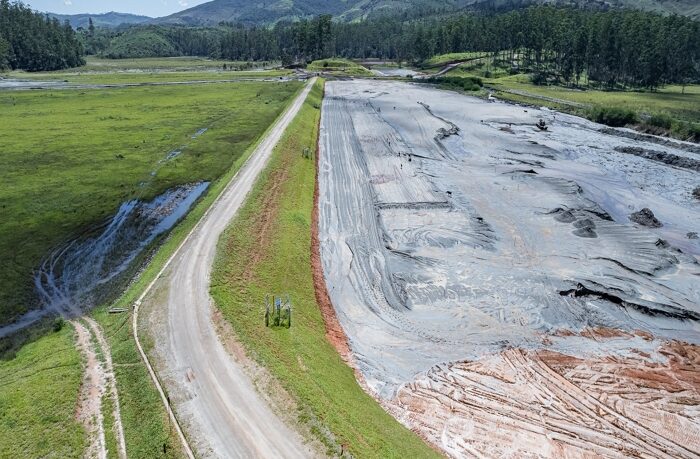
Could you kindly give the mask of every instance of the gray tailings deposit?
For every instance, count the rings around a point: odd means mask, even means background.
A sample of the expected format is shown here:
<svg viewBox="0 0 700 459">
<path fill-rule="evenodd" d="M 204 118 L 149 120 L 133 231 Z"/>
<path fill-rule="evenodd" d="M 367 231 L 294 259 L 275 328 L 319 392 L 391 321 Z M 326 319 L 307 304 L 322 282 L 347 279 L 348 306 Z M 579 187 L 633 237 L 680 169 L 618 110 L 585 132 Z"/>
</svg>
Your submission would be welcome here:
<svg viewBox="0 0 700 459">
<path fill-rule="evenodd" d="M 114 294 L 115 282 L 123 281 L 134 261 L 156 238 L 170 230 L 188 212 L 192 205 L 208 188 L 208 181 L 172 188 L 149 202 L 134 200 L 123 203 L 115 215 L 103 224 L 98 226 L 54 251 L 42 264 L 35 274 L 34 283 L 43 308 L 28 313 L 17 321 L 0 329 L 0 337 L 6 336 L 29 325 L 44 316 L 54 314 L 69 318 L 77 317 Z"/>
<path fill-rule="evenodd" d="M 605 427 L 612 417 L 597 418 L 599 394 L 586 385 L 578 393 L 566 373 L 575 360 L 595 382 L 614 370 L 597 371 L 609 359 L 643 372 L 676 362 L 659 349 L 676 339 L 692 347 L 700 343 L 700 242 L 686 235 L 700 230 L 700 202 L 691 195 L 700 180 L 697 170 L 684 166 L 700 159 L 687 145 L 630 138 L 585 120 L 552 111 L 486 101 L 411 83 L 355 80 L 328 82 L 323 107 L 320 144 L 320 233 L 322 261 L 329 293 L 359 368 L 370 389 L 396 417 L 453 456 L 527 454 L 537 457 L 580 456 L 588 447 L 604 456 L 619 455 L 622 442 L 641 455 L 698 457 L 700 441 L 689 442 L 678 436 L 700 433 L 700 413 L 673 399 L 649 412 L 647 428 L 631 427 L 625 414 L 642 410 L 632 396 L 615 408 L 615 427 Z M 698 401 L 700 359 L 689 366 L 695 383 L 683 388 L 685 400 Z M 629 216 L 647 207 L 663 226 L 656 228 L 636 224 Z M 476 424 L 505 432 L 503 437 L 479 443 Z M 661 411 L 674 411 L 663 426 L 652 419 Z M 573 402 L 565 397 L 574 397 L 582 406 L 568 411 L 556 409 L 558 403 L 570 408 Z M 533 127 L 540 118 L 550 126 L 546 133 Z M 550 387 L 534 381 L 551 381 Z"/>
</svg>

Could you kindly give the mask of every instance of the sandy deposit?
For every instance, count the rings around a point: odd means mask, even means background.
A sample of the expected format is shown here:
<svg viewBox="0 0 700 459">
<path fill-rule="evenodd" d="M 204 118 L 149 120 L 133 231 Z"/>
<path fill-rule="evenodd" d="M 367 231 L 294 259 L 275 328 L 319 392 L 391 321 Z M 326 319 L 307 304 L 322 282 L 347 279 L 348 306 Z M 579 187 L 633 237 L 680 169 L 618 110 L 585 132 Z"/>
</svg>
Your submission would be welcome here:
<svg viewBox="0 0 700 459">
<path fill-rule="evenodd" d="M 321 258 L 330 296 L 357 363 L 369 387 L 400 420 L 453 456 L 584 457 L 588 454 L 697 457 L 700 447 L 687 439 L 699 437 L 697 362 L 692 357 L 700 340 L 700 244 L 686 235 L 700 229 L 700 212 L 691 192 L 698 183 L 697 172 L 618 150 L 636 147 L 694 160 L 699 156 L 688 148 L 603 133 L 599 125 L 558 113 L 484 101 L 405 82 L 328 82 L 322 117 L 319 190 Z M 628 216 L 644 208 L 649 208 L 664 226 L 652 229 L 632 222 Z M 673 389 L 656 384 L 656 374 L 683 366 Z M 671 339 L 687 342 L 673 358 L 663 351 Z M 542 117 L 552 127 L 545 133 L 532 127 Z"/>
</svg>

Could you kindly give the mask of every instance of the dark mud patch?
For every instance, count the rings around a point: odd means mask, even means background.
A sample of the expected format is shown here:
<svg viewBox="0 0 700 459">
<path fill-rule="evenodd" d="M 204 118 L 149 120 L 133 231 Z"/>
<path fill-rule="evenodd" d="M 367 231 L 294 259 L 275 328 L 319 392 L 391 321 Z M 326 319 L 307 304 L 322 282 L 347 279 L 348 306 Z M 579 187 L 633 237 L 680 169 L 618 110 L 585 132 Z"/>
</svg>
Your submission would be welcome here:
<svg viewBox="0 0 700 459">
<path fill-rule="evenodd" d="M 648 208 L 643 208 L 641 211 L 635 212 L 630 215 L 630 220 L 640 225 L 652 228 L 659 228 L 663 226 L 663 225 L 655 216 L 652 211 Z"/>
<path fill-rule="evenodd" d="M 577 220 L 573 222 L 573 226 L 576 228 L 573 232 L 573 234 L 580 237 L 589 238 L 596 238 L 597 234 L 595 231 L 596 227 L 595 223 L 589 218 L 582 218 L 584 219 Z"/>
<path fill-rule="evenodd" d="M 547 213 L 553 215 L 555 220 L 562 223 L 572 223 L 578 219 L 570 209 L 557 208 Z"/>
<path fill-rule="evenodd" d="M 690 310 L 684 309 L 670 305 L 646 301 L 634 302 L 624 298 L 614 290 L 607 289 L 602 285 L 600 289 L 590 288 L 579 282 L 576 287 L 572 289 L 560 291 L 560 296 L 567 296 L 577 298 L 588 298 L 604 300 L 615 305 L 627 308 L 632 308 L 650 316 L 661 316 L 674 319 L 700 321 L 700 314 Z"/>
<path fill-rule="evenodd" d="M 700 154 L 700 145 L 693 145 L 655 136 L 636 132 L 630 132 L 608 127 L 600 129 L 600 133 L 631 139 L 638 141 L 643 141 L 653 143 L 660 145 L 683 150 L 694 153 Z"/>
<path fill-rule="evenodd" d="M 615 147 L 615 151 L 623 153 L 630 154 L 653 161 L 668 165 L 682 168 L 698 172 L 700 172 L 700 160 L 695 159 L 655 150 L 651 150 L 639 147 Z"/>
</svg>

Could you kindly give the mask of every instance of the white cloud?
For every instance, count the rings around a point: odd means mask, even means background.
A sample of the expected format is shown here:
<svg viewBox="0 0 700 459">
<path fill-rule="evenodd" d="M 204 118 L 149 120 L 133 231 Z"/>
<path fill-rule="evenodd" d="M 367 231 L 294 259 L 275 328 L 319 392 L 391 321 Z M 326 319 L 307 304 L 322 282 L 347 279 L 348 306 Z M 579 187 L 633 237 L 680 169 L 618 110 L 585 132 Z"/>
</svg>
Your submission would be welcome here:
<svg viewBox="0 0 700 459">
<path fill-rule="evenodd" d="M 178 0 L 179 5 L 183 7 L 189 6 L 188 5 L 187 1 L 182 0 Z"/>
<path fill-rule="evenodd" d="M 70 0 L 64 0 L 64 5 L 69 6 L 73 5 L 72 4 L 72 1 Z"/>
</svg>

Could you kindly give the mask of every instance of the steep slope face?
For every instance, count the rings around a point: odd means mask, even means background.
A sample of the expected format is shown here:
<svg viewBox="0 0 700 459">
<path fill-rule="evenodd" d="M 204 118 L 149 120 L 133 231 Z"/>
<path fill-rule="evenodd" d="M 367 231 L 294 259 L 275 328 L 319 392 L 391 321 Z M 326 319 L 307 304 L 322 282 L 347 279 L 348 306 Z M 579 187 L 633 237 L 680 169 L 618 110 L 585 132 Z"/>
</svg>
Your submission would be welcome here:
<svg viewBox="0 0 700 459">
<path fill-rule="evenodd" d="M 407 11 L 435 12 L 456 9 L 467 4 L 462 0 L 333 0 L 214 0 L 212 1 L 154 21 L 161 24 L 214 25 L 223 21 L 257 25 L 274 23 L 285 20 L 296 20 L 324 14 L 330 14 L 342 20 L 350 21 L 380 14 L 396 14 Z"/>
</svg>

